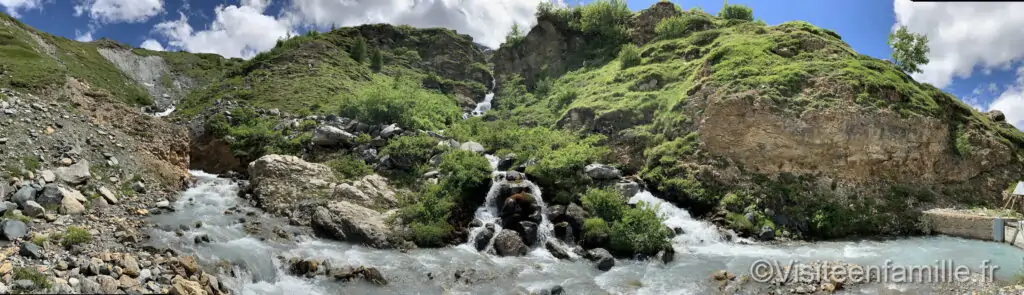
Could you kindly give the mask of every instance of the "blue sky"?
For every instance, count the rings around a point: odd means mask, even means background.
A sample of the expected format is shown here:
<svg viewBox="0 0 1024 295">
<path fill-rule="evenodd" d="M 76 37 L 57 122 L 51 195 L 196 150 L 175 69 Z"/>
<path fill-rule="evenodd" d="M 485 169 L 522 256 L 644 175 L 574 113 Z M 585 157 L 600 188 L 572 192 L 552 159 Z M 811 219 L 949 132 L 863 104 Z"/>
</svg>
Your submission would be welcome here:
<svg viewBox="0 0 1024 295">
<path fill-rule="evenodd" d="M 424 26 L 446 26 L 474 36 L 478 40 L 498 40 L 513 22 L 528 22 L 537 0 L 464 0 L 463 7 L 444 7 L 435 0 L 425 0 L 427 8 L 397 8 L 389 6 L 405 1 L 377 0 L 372 3 L 354 4 L 318 4 L 332 1 L 279 0 L 239 0 L 10 0 L 37 3 L 33 9 L 30 3 L 13 10 L 23 22 L 47 32 L 73 39 L 89 40 L 105 37 L 139 47 L 145 40 L 152 39 L 167 49 L 211 52 L 246 57 L 272 45 L 276 35 L 301 32 L 314 27 L 326 28 L 331 24 L 352 25 L 362 22 L 396 22 Z M 752 7 L 756 17 L 772 25 L 793 20 L 802 20 L 837 32 L 857 51 L 878 58 L 888 58 L 891 52 L 885 43 L 888 33 L 899 17 L 894 10 L 894 4 L 904 0 L 790 0 L 784 2 L 757 0 L 732 0 L 729 4 L 742 4 Z M 943 39 L 932 48 L 941 47 L 943 66 L 959 62 L 958 66 L 929 71 L 918 80 L 951 81 L 933 83 L 984 110 L 998 97 L 1016 85 L 1016 53 L 1024 53 L 1010 49 L 1011 56 L 998 61 L 1006 63 L 994 70 L 982 71 L 980 64 L 987 53 L 978 53 L 976 68 L 969 63 L 965 65 L 962 57 L 952 56 L 958 48 L 948 48 L 952 41 Z M 905 22 L 912 24 L 911 29 L 927 30 L 938 25 L 927 23 L 925 12 L 936 12 L 935 8 L 916 6 L 905 9 Z M 723 2 L 719 0 L 672 1 L 686 9 L 697 7 L 716 14 Z M 659 0 L 635 0 L 627 2 L 634 11 L 650 6 Z M 457 21 L 436 19 L 462 17 L 454 12 L 436 12 L 445 9 L 474 16 L 463 25 Z M 963 72 L 966 67 L 971 77 L 951 77 L 956 70 Z M 286 19 L 281 15 L 290 8 L 300 16 Z M 160 11 L 146 10 L 146 4 L 160 5 Z M 103 6 L 103 3 L 131 3 L 133 7 L 111 5 Z M 1020 118 L 1024 123 L 1024 96 L 1022 96 Z M 946 34 L 940 31 L 932 34 L 945 38 Z M 259 8 L 241 9 L 248 5 Z"/>
</svg>

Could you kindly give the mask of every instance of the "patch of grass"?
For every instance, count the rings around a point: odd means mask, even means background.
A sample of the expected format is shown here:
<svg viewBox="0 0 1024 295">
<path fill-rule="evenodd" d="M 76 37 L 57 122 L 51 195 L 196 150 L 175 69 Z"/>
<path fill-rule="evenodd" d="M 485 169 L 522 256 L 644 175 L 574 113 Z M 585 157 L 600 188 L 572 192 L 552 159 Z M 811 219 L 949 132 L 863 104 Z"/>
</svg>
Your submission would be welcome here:
<svg viewBox="0 0 1024 295">
<path fill-rule="evenodd" d="M 4 219 L 12 219 L 21 221 L 27 224 L 31 222 L 31 218 L 24 215 L 20 213 L 16 213 L 16 212 L 12 210 L 8 210 L 3 214 Z"/>
<path fill-rule="evenodd" d="M 331 168 L 336 178 L 341 179 L 355 179 L 374 173 L 372 166 L 368 165 L 364 160 L 353 154 L 345 153 L 325 162 L 326 165 Z"/>
<path fill-rule="evenodd" d="M 92 235 L 85 229 L 80 227 L 74 226 L 69 226 L 66 230 L 61 239 L 61 244 L 66 247 L 70 247 L 74 245 L 91 242 L 93 239 Z"/>
<path fill-rule="evenodd" d="M 34 244 L 41 246 L 43 246 L 48 240 L 49 242 L 49 236 L 42 234 L 37 233 L 33 233 L 31 238 L 30 241 Z"/>
<path fill-rule="evenodd" d="M 29 267 L 18 267 L 13 270 L 13 280 L 28 280 L 33 282 L 35 286 L 41 289 L 48 289 L 52 286 L 51 282 L 47 279 L 46 275 L 40 272 L 36 269 Z"/>
</svg>

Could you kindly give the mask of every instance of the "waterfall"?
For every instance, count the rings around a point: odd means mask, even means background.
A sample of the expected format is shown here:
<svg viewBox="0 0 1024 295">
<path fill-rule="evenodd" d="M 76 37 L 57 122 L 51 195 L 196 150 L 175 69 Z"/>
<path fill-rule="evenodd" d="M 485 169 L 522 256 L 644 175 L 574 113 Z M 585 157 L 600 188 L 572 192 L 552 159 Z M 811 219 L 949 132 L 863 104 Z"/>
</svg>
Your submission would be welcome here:
<svg viewBox="0 0 1024 295">
<path fill-rule="evenodd" d="M 656 206 L 658 214 L 664 218 L 663 224 L 677 231 L 681 230 L 683 232 L 673 237 L 673 243 L 679 245 L 692 245 L 726 243 L 725 238 L 716 226 L 706 222 L 694 219 L 686 210 L 679 208 L 668 202 L 655 196 L 647 191 L 640 191 L 627 201 L 631 204 L 635 204 L 642 201 L 650 206 Z"/>
<path fill-rule="evenodd" d="M 466 243 L 476 250 L 476 237 L 486 231 L 488 227 L 493 227 L 493 233 L 486 246 L 479 250 L 485 251 L 492 248 L 496 236 L 503 229 L 500 214 L 504 200 L 499 200 L 503 197 L 503 191 L 516 187 L 526 187 L 525 191 L 532 195 L 540 213 L 541 221 L 537 226 L 537 242 L 533 245 L 539 249 L 544 249 L 543 245 L 549 237 L 553 236 L 554 226 L 548 219 L 546 215 L 546 205 L 543 198 L 541 189 L 534 183 L 528 180 L 520 173 L 521 179 L 509 181 L 508 172 L 500 171 L 492 171 L 492 185 L 487 194 L 484 203 L 475 211 L 474 220 L 480 224 L 471 230 Z M 492 160 L 492 167 L 496 167 L 497 161 Z M 497 158 L 487 154 L 489 160 Z"/>
<path fill-rule="evenodd" d="M 475 117 L 484 115 L 488 111 L 490 110 L 492 101 L 495 95 L 494 91 L 497 85 L 496 80 L 492 74 L 492 85 L 488 92 L 485 96 L 483 101 L 477 103 L 475 109 L 469 113 L 464 113 L 463 116 L 464 119 L 468 119 L 470 117 Z"/>
</svg>

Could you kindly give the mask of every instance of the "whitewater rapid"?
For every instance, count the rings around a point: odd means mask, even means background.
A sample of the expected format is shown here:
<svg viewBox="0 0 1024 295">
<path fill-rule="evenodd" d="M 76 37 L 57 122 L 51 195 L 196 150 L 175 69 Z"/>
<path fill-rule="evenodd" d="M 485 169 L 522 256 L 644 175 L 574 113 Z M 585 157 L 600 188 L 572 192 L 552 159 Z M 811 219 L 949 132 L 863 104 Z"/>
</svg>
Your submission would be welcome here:
<svg viewBox="0 0 1024 295">
<path fill-rule="evenodd" d="M 681 227 L 688 234 L 673 241 L 678 253 L 674 262 L 619 260 L 609 272 L 598 271 L 590 261 L 564 261 L 536 251 L 524 257 L 496 257 L 465 246 L 436 249 L 418 249 L 403 253 L 396 250 L 377 250 L 340 242 L 304 237 L 278 242 L 259 239 L 246 234 L 238 217 L 256 218 L 263 223 L 288 227 L 287 222 L 260 212 L 237 197 L 238 183 L 194 170 L 198 185 L 185 191 L 173 205 L 176 211 L 150 217 L 157 226 L 151 233 L 150 244 L 195 254 L 201 261 L 212 265 L 224 260 L 240 266 L 236 271 L 237 277 L 226 279 L 225 283 L 239 294 L 335 294 L 342 293 L 365 294 L 512 294 L 559 285 L 569 294 L 714 294 L 718 284 L 709 280 L 709 274 L 724 269 L 737 274 L 748 273 L 751 263 L 759 259 L 790 260 L 839 260 L 866 265 L 879 264 L 888 259 L 902 265 L 931 264 L 936 260 L 953 258 L 969 266 L 984 260 L 1013 262 L 1013 270 L 1003 271 L 1004 278 L 1011 276 L 1019 263 L 1021 251 L 1008 245 L 941 237 L 917 238 L 888 241 L 797 243 L 786 245 L 747 245 L 713 242 L 710 225 L 690 218 L 684 210 L 663 205 L 658 210 L 667 217 L 666 225 Z M 278 256 L 326 259 L 334 265 L 362 265 L 377 267 L 390 283 L 382 288 L 361 282 L 337 283 L 288 275 Z M 476 281 L 471 284 L 456 283 L 455 273 L 474 268 Z M 630 200 L 657 202 L 657 197 L 642 191 Z M 196 245 L 193 240 L 197 235 L 209 235 L 211 242 Z M 239 208 L 242 214 L 228 215 L 223 212 L 231 208 Z M 182 227 L 187 228 L 180 238 L 173 232 Z M 692 243 L 703 236 L 706 243 Z M 201 227 L 192 226 L 198 221 L 203 223 Z"/>
</svg>

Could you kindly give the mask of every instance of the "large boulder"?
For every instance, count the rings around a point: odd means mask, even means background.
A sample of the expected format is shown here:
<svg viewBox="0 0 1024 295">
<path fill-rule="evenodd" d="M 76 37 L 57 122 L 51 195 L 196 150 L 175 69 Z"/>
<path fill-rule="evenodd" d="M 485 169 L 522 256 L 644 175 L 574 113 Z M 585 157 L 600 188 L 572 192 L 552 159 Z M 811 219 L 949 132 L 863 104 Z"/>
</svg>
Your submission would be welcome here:
<svg viewBox="0 0 1024 295">
<path fill-rule="evenodd" d="M 493 246 L 496 252 L 500 256 L 522 256 L 528 254 L 528 247 L 523 241 L 519 234 L 514 231 L 506 229 L 504 229 L 499 232 L 495 238 Z"/>
<path fill-rule="evenodd" d="M 311 221 L 313 228 L 322 234 L 335 239 L 363 244 L 376 248 L 389 248 L 394 244 L 389 240 L 392 235 L 392 231 L 385 221 L 386 215 L 368 208 L 346 201 L 331 202 L 326 206 L 315 209 Z"/>
<path fill-rule="evenodd" d="M 36 188 L 30 185 L 25 185 L 20 188 L 12 197 L 12 201 L 20 206 L 24 206 L 25 203 L 29 201 L 35 201 L 36 195 L 38 191 Z"/>
<path fill-rule="evenodd" d="M 283 155 L 265 155 L 249 164 L 248 172 L 250 177 L 250 189 L 259 206 L 271 213 L 278 214 L 288 214 L 296 205 L 317 204 L 326 200 L 332 193 L 330 180 L 333 175 L 330 168 L 322 164 L 307 162 L 295 156 Z"/>
<path fill-rule="evenodd" d="M 596 268 L 602 271 L 607 271 L 611 269 L 614 265 L 615 261 L 614 257 L 610 253 L 610 252 L 602 248 L 598 248 L 589 250 L 585 254 L 585 258 L 596 263 Z"/>
<path fill-rule="evenodd" d="M 84 213 L 87 209 L 83 204 L 88 200 L 79 191 L 69 188 L 59 187 L 59 190 L 62 196 L 59 209 L 62 214 L 76 215 Z"/>
</svg>

